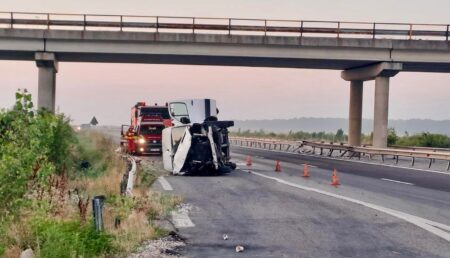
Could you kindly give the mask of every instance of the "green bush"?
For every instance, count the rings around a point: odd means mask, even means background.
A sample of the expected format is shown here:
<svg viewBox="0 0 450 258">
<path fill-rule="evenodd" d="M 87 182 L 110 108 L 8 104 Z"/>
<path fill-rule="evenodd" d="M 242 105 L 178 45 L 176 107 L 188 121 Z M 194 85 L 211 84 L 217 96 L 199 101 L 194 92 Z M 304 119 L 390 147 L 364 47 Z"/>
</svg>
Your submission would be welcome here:
<svg viewBox="0 0 450 258">
<path fill-rule="evenodd" d="M 103 232 L 96 231 L 92 225 L 86 224 L 82 224 L 78 221 L 59 221 L 51 219 L 36 219 L 31 222 L 32 231 L 36 241 L 33 249 L 38 251 L 37 252 L 38 257 L 58 257 L 62 258 L 81 257 L 96 257 L 102 254 L 110 253 L 113 251 L 112 240 L 111 236 Z"/>
<path fill-rule="evenodd" d="M 31 191 L 36 188 L 41 188 L 47 186 L 49 175 L 65 173 L 68 168 L 72 166 L 71 151 L 71 147 L 76 139 L 73 131 L 69 124 L 69 120 L 62 115 L 54 115 L 44 111 L 34 112 L 31 100 L 31 95 L 25 91 L 18 91 L 16 94 L 16 102 L 14 106 L 11 110 L 0 110 L 0 198 L 4 204 L 0 206 L 0 219 L 4 219 L 7 217 L 14 217 L 17 213 L 18 209 L 26 203 L 28 199 L 23 198 L 26 193 Z"/>
<path fill-rule="evenodd" d="M 396 145 L 397 142 L 399 138 L 396 133 L 395 129 L 393 128 L 389 128 L 388 131 L 387 142 L 388 146 Z"/>
<path fill-rule="evenodd" d="M 450 139 L 447 135 L 437 134 L 427 133 L 429 132 L 424 132 L 424 133 L 408 136 L 400 137 L 397 143 L 397 145 L 402 146 L 412 146 L 427 147 L 446 148 L 450 148 Z"/>
</svg>

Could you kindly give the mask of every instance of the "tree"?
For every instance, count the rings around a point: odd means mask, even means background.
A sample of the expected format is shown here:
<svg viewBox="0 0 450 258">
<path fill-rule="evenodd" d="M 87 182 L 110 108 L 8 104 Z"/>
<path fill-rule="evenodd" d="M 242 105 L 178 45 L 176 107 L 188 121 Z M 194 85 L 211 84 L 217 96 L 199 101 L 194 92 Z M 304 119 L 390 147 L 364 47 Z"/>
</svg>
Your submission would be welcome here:
<svg viewBox="0 0 450 258">
<path fill-rule="evenodd" d="M 344 133 L 343 129 L 338 129 L 335 135 L 335 139 L 338 141 L 342 141 L 344 138 Z"/>
<path fill-rule="evenodd" d="M 390 128 L 388 129 L 388 133 L 387 142 L 388 146 L 391 146 L 396 144 L 399 138 L 396 133 L 395 129 L 394 128 Z"/>
</svg>

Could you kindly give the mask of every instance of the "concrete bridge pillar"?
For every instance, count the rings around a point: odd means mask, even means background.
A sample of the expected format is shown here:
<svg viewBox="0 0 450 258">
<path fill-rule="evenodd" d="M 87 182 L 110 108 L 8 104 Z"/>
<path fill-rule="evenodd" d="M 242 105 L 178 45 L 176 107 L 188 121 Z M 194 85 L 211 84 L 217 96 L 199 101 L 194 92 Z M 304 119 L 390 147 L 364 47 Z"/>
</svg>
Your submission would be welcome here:
<svg viewBox="0 0 450 258">
<path fill-rule="evenodd" d="M 45 109 L 52 112 L 55 112 L 55 101 L 56 79 L 56 74 L 58 70 L 58 63 L 55 57 L 54 53 L 42 52 L 35 53 L 35 58 L 36 64 L 39 70 L 38 73 L 38 105 L 37 105 L 39 109 Z"/>
<path fill-rule="evenodd" d="M 362 103 L 362 89 L 363 81 L 371 80 L 375 80 L 375 104 L 374 115 L 373 138 L 373 146 L 376 147 L 383 148 L 387 147 L 388 121 L 389 91 L 389 78 L 394 76 L 402 70 L 402 63 L 383 62 L 378 64 L 346 70 L 341 73 L 341 76 L 344 80 L 351 81 L 350 100 L 349 129 L 349 144 L 357 146 L 361 144 Z M 360 90 L 356 85 L 360 85 Z"/>
<path fill-rule="evenodd" d="M 349 117 L 349 121 L 348 140 L 349 144 L 353 146 L 357 146 L 361 145 L 361 138 L 362 116 L 363 92 L 363 81 L 351 81 L 350 86 L 350 94 Z"/>
<path fill-rule="evenodd" d="M 373 141 L 373 147 L 387 148 L 388 124 L 388 120 L 389 98 L 389 77 L 384 77 L 380 76 L 375 79 L 375 91 L 374 108 Z"/>
</svg>

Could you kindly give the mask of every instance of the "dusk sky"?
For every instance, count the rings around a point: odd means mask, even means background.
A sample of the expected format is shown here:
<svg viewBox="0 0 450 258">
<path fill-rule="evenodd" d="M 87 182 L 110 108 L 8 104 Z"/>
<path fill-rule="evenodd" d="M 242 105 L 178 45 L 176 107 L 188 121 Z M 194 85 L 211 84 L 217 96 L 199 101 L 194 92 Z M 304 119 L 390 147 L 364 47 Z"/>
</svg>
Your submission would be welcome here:
<svg viewBox="0 0 450 258">
<path fill-rule="evenodd" d="M 57 80 L 56 104 L 59 111 L 67 114 L 77 123 L 87 123 L 94 114 L 101 124 L 119 124 L 128 122 L 130 107 L 138 101 L 163 103 L 174 99 L 209 97 L 218 101 L 222 119 L 262 119 L 308 117 L 348 117 L 349 83 L 341 79 L 339 71 L 270 68 L 222 67 L 167 65 L 127 64 L 60 63 Z M 176 0 L 148 1 L 142 0 L 79 0 L 75 1 L 53 0 L 0 0 L 1 11 L 51 12 L 146 15 L 228 17 L 284 19 L 335 20 L 381 22 L 449 23 L 450 0 L 382 0 L 374 1 L 352 0 L 319 0 L 311 1 L 289 0 L 222 0 Z M 391 79 L 389 119 L 429 118 L 441 120 L 450 118 L 450 74 L 428 73 L 410 73 L 404 72 Z M 0 108 L 8 108 L 13 104 L 16 88 L 27 88 L 37 98 L 37 69 L 34 62 L 0 61 Z M 364 118 L 373 118 L 373 102 L 374 82 L 366 82 L 364 90 Z"/>
</svg>

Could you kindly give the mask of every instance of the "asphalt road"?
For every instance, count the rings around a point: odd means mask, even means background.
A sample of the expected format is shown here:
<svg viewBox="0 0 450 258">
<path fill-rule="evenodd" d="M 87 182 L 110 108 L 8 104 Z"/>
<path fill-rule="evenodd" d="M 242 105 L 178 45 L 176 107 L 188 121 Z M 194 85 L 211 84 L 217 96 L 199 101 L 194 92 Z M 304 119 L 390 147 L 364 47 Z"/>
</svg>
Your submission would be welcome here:
<svg viewBox="0 0 450 258">
<path fill-rule="evenodd" d="M 188 257 L 405 257 L 450 257 L 450 242 L 441 237 L 446 234 L 450 236 L 450 175 L 446 174 L 330 159 L 314 156 L 289 154 L 233 147 L 233 158 L 241 168 L 226 176 L 208 177 L 165 177 L 167 184 L 155 183 L 153 187 L 158 190 L 183 196 L 185 202 L 191 207 L 187 213 L 194 227 L 178 227 L 180 235 L 186 238 L 187 246 L 181 253 Z M 410 215 L 446 226 L 445 230 L 431 226 L 421 227 L 405 218 Z M 384 208 L 402 212 L 407 215 L 398 217 L 388 213 L 343 199 L 348 198 Z M 337 188 L 330 186 L 331 172 L 336 167 L 342 185 Z M 308 163 L 311 177 L 306 180 L 300 176 L 304 163 Z M 247 155 L 253 156 L 253 164 L 249 173 L 244 161 Z M 282 173 L 274 172 L 275 159 L 281 161 Z M 235 245 L 241 245 L 246 249 L 241 253 L 235 253 Z M 342 198 L 321 194 L 320 190 L 332 194 Z M 223 234 L 228 234 L 229 240 L 223 240 Z M 168 183 L 171 190 L 166 191 Z"/>
<path fill-rule="evenodd" d="M 302 165 L 305 160 L 276 153 L 237 148 L 233 148 L 233 157 L 241 168 L 226 176 L 210 177 L 166 177 L 167 182 L 171 185 L 172 193 L 182 195 L 186 203 L 193 205 L 188 214 L 195 227 L 179 227 L 180 234 L 186 238 L 188 244 L 183 254 L 189 257 L 382 257 L 450 257 L 450 244 L 445 239 L 405 220 L 368 207 L 314 192 L 302 190 L 262 176 L 278 178 L 287 182 L 332 193 L 403 212 L 450 226 L 450 192 L 440 190 L 442 184 L 433 180 L 450 180 L 450 176 L 439 174 L 423 175 L 430 183 L 426 187 L 381 180 L 380 176 L 391 178 L 393 173 L 404 175 L 396 178 L 404 180 L 417 179 L 421 176 L 407 173 L 429 173 L 416 171 L 390 170 L 393 168 L 363 164 L 338 164 L 337 168 L 342 185 L 337 188 L 330 186 L 331 169 L 337 165 L 327 160 L 309 160 L 311 177 L 307 179 L 300 177 Z M 245 156 L 250 154 L 253 156 L 252 173 L 248 173 L 244 163 Z M 274 157 L 282 161 L 282 173 L 274 172 Z M 242 245 L 245 249 L 243 253 L 235 253 L 234 249 L 236 245 Z M 164 191 L 159 183 L 154 185 L 160 190 Z M 228 241 L 222 238 L 223 234 L 229 235 Z"/>
</svg>

